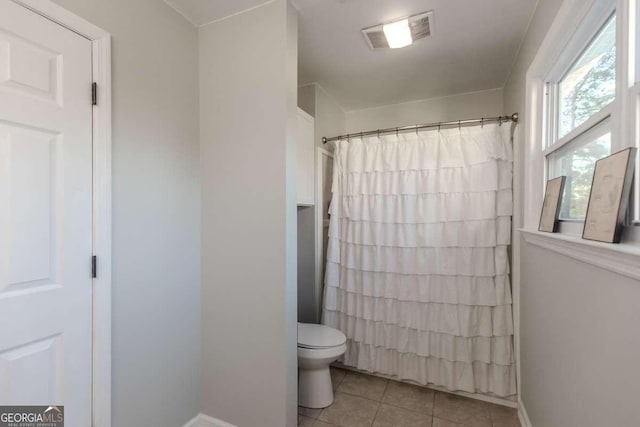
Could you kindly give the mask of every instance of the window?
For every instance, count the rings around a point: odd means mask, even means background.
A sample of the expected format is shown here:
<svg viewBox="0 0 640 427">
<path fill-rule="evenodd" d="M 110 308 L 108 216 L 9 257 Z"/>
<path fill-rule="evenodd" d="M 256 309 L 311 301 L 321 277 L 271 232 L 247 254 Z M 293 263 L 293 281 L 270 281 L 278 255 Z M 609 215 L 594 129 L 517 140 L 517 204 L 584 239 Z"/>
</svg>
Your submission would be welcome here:
<svg viewBox="0 0 640 427">
<path fill-rule="evenodd" d="M 616 89 L 616 21 L 614 15 L 587 47 L 579 58 L 564 75 L 558 84 L 559 100 L 557 108 L 558 132 L 557 138 L 561 138 L 580 125 L 614 100 Z"/>
<path fill-rule="evenodd" d="M 587 41 L 586 46 L 574 44 L 573 49 L 578 52 L 577 59 L 563 68 L 561 63 L 556 66 L 546 84 L 548 111 L 547 148 L 545 154 L 547 165 L 547 180 L 562 175 L 567 176 L 561 207 L 560 216 L 561 220 L 583 221 L 586 213 L 595 163 L 599 159 L 607 156 L 612 153 L 611 134 L 611 106 L 616 100 L 616 45 L 616 16 L 614 12 Z M 570 50 L 562 56 L 570 59 Z M 560 76 L 553 80 L 554 75 Z"/>
<path fill-rule="evenodd" d="M 611 134 L 609 125 L 605 122 L 591 129 L 560 148 L 547 155 L 549 171 L 548 180 L 563 175 L 567 176 L 561 209 L 560 218 L 566 220 L 584 220 L 587 208 L 595 163 L 599 159 L 605 157 L 611 153 Z"/>
<path fill-rule="evenodd" d="M 537 230 L 546 180 L 563 175 L 567 177 L 560 209 L 560 232 L 578 235 L 582 233 L 587 205 L 591 190 L 593 173 L 596 161 L 611 154 L 632 146 L 638 147 L 640 140 L 640 0 L 565 0 L 558 14 L 527 73 L 527 118 L 524 175 L 524 229 Z M 635 187 L 627 214 L 628 220 L 622 232 L 622 241 L 640 245 L 640 154 L 636 158 Z"/>
</svg>

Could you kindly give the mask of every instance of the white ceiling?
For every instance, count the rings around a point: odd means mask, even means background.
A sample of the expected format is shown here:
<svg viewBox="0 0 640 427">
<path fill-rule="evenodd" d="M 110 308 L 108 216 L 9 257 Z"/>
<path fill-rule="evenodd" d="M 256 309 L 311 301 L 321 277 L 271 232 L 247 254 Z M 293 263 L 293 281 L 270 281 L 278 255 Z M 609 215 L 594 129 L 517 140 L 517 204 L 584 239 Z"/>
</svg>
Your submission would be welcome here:
<svg viewBox="0 0 640 427">
<path fill-rule="evenodd" d="M 263 4 L 270 0 L 164 0 L 167 4 L 173 8 L 196 26 L 203 25 L 226 17 Z"/>
<path fill-rule="evenodd" d="M 346 111 L 403 102 L 503 87 L 509 74 L 537 2 L 530 0 L 292 0 L 300 13 L 299 28 L 299 85 L 318 82 L 331 94 Z M 359 30 L 363 28 L 430 10 L 434 11 L 433 35 L 403 49 L 372 51 Z M 163 0 L 197 26 L 209 23 L 263 4 L 270 0 Z"/>
<path fill-rule="evenodd" d="M 299 31 L 299 85 L 316 82 L 322 85 L 347 111 L 389 104 L 503 87 L 509 74 L 537 2 L 532 0 L 295 0 L 300 12 Z M 433 9 L 435 15 L 433 35 L 403 49 L 371 51 L 359 30 L 363 28 Z"/>
</svg>

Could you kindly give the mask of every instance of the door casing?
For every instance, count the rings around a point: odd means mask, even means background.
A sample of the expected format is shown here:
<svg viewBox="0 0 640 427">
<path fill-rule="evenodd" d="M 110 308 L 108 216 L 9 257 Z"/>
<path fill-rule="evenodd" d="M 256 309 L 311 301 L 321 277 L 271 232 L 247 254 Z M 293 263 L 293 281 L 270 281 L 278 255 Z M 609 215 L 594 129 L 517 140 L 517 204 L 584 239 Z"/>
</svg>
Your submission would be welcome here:
<svg viewBox="0 0 640 427">
<path fill-rule="evenodd" d="M 111 37 L 109 33 L 67 10 L 50 0 L 10 0 L 90 40 L 92 44 L 92 77 L 97 86 L 97 104 L 93 108 L 92 116 L 93 178 L 93 253 L 97 258 L 97 277 L 93 279 L 93 299 L 92 316 L 93 320 L 92 343 L 92 427 L 111 427 L 111 267 L 112 263 L 111 202 L 111 69 Z"/>
</svg>

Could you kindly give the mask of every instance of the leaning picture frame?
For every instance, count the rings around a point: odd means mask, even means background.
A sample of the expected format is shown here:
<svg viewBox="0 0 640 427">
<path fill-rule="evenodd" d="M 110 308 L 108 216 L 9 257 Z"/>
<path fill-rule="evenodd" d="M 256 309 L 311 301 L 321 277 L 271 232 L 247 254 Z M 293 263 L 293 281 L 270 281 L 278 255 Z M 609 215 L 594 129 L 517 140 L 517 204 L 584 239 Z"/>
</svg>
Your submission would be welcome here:
<svg viewBox="0 0 640 427">
<path fill-rule="evenodd" d="M 559 222 L 558 222 L 561 204 L 561 200 L 564 190 L 566 180 L 566 176 L 562 176 L 548 180 L 546 186 L 545 193 L 538 230 L 544 232 L 557 232 Z"/>
<path fill-rule="evenodd" d="M 583 239 L 591 240 L 609 243 L 619 243 L 623 228 L 632 185 L 637 148 L 631 147 L 617 152 L 596 162 L 593 175 L 590 195 L 583 230 Z"/>
</svg>

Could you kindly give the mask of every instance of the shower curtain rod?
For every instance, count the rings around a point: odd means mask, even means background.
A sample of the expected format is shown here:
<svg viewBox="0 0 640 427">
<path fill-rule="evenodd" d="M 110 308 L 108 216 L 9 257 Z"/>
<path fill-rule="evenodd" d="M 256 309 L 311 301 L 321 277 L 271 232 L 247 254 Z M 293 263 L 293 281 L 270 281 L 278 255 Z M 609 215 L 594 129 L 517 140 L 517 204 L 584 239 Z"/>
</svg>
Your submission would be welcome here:
<svg viewBox="0 0 640 427">
<path fill-rule="evenodd" d="M 336 140 L 347 139 L 347 140 L 352 137 L 361 137 L 365 136 L 386 134 L 410 131 L 416 131 L 421 129 L 447 127 L 468 125 L 475 124 L 482 124 L 490 122 L 497 122 L 499 123 L 511 121 L 517 124 L 518 120 L 518 112 L 511 115 L 476 119 L 441 122 L 418 125 L 381 129 L 363 132 L 352 133 L 328 138 L 323 136 L 322 140 L 323 144 Z"/>
</svg>

